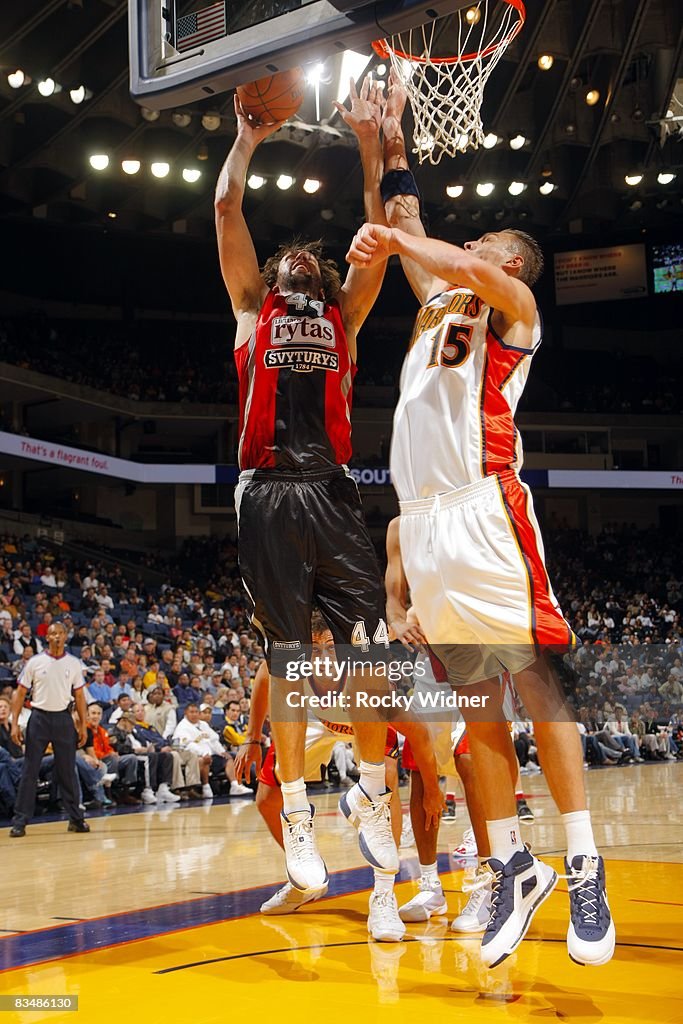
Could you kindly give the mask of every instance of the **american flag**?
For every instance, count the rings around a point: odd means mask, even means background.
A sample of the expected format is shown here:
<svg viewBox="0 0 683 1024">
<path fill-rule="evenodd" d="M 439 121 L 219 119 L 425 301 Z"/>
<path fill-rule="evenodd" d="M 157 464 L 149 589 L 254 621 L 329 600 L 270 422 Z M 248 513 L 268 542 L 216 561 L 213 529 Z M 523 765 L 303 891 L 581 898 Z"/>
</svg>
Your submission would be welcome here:
<svg viewBox="0 0 683 1024">
<path fill-rule="evenodd" d="M 179 17 L 176 24 L 176 39 L 175 46 L 178 51 L 182 52 L 198 45 L 210 42 L 226 35 L 226 25 L 225 0 L 221 0 L 199 11 Z"/>
</svg>

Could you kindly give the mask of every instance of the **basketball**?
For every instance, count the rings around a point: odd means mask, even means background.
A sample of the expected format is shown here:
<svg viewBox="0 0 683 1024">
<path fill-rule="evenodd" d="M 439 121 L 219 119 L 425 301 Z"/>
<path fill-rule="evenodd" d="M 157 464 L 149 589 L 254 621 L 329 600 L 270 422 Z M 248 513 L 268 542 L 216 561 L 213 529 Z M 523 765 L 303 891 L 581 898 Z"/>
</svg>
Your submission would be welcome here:
<svg viewBox="0 0 683 1024">
<path fill-rule="evenodd" d="M 245 115 L 262 124 L 271 124 L 287 120 L 299 110 L 304 98 L 305 75 L 301 67 L 296 67 L 258 80 L 237 88 L 237 93 Z"/>
</svg>

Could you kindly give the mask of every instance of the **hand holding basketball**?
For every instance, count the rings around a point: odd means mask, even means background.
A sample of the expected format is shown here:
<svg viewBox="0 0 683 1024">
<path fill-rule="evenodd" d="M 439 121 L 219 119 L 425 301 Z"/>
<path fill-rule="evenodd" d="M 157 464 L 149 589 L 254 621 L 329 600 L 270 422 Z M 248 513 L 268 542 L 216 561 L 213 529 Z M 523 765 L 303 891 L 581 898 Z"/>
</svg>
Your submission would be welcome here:
<svg viewBox="0 0 683 1024">
<path fill-rule="evenodd" d="M 364 77 L 359 96 L 353 79 L 350 80 L 349 96 L 351 103 L 350 111 L 342 104 L 335 101 L 335 106 L 345 122 L 355 133 L 359 138 L 378 137 L 381 124 L 384 99 L 382 87 L 369 74 Z"/>
<path fill-rule="evenodd" d="M 305 77 L 301 66 L 277 73 L 238 87 L 236 93 L 244 116 L 248 118 L 251 124 L 266 126 L 280 125 L 293 116 L 300 108 L 304 98 Z"/>
<path fill-rule="evenodd" d="M 236 92 L 234 99 L 234 107 L 237 119 L 238 135 L 248 139 L 251 145 L 255 147 L 266 138 L 280 128 L 284 122 L 263 125 L 249 118 L 242 106 L 238 92 Z"/>
</svg>

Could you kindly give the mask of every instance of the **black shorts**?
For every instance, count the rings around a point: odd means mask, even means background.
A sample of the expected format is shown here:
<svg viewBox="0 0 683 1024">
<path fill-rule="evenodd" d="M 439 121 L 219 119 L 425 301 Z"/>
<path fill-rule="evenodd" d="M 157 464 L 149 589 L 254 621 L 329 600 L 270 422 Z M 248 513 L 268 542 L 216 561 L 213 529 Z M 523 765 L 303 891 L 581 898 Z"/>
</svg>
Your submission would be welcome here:
<svg viewBox="0 0 683 1024">
<path fill-rule="evenodd" d="M 336 644 L 353 644 L 361 631 L 372 641 L 380 624 L 384 628 L 385 600 L 376 553 L 364 521 L 359 493 L 355 481 L 342 467 L 315 471 L 293 472 L 260 469 L 241 476 L 235 495 L 239 531 L 238 544 L 240 570 L 247 594 L 252 623 L 264 638 L 269 666 L 273 649 L 296 651 L 311 645 L 311 607 L 317 603 L 330 628 Z"/>
</svg>

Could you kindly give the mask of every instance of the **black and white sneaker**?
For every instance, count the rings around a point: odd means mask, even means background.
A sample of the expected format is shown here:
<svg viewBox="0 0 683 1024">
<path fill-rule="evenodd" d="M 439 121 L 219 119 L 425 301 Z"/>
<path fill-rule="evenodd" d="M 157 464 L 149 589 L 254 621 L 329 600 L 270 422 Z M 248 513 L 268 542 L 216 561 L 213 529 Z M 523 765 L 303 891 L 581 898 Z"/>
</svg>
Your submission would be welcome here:
<svg viewBox="0 0 683 1024">
<path fill-rule="evenodd" d="M 576 964 L 597 966 L 607 963 L 613 956 L 616 941 L 614 925 L 606 895 L 604 862 L 602 857 L 575 856 L 570 865 L 565 858 L 570 902 L 570 921 L 567 937 L 568 954 Z"/>
<path fill-rule="evenodd" d="M 542 863 L 525 848 L 519 851 L 505 864 L 491 857 L 487 863 L 493 875 L 491 895 L 491 916 L 482 940 L 481 955 L 483 963 L 489 967 L 494 967 L 507 958 L 516 948 L 524 937 L 536 910 L 552 891 L 557 881 L 557 874 L 551 867 Z"/>
<path fill-rule="evenodd" d="M 517 799 L 517 814 L 520 821 L 529 822 L 534 822 L 534 814 L 525 799 Z"/>
</svg>

